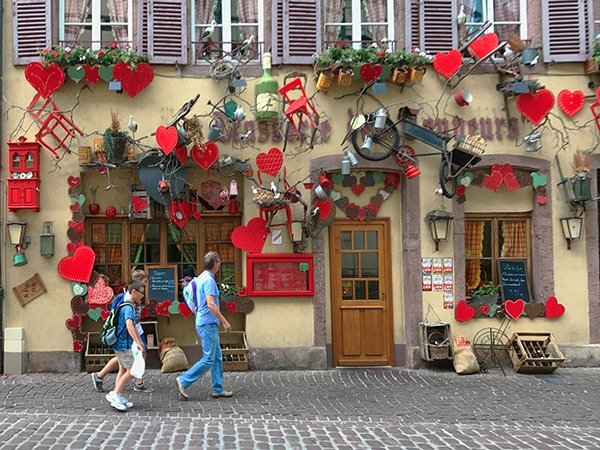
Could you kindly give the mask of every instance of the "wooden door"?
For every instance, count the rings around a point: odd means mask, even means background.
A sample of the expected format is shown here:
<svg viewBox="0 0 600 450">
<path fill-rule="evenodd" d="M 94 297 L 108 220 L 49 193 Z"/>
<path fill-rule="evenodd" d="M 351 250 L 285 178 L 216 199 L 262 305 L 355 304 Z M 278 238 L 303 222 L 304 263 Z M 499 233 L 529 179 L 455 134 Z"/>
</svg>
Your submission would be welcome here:
<svg viewBox="0 0 600 450">
<path fill-rule="evenodd" d="M 330 243 L 332 322 L 333 348 L 333 366 L 385 366 L 394 364 L 393 353 L 392 312 L 390 256 L 389 220 L 381 219 L 367 223 L 362 223 L 350 220 L 336 220 L 331 228 Z"/>
</svg>

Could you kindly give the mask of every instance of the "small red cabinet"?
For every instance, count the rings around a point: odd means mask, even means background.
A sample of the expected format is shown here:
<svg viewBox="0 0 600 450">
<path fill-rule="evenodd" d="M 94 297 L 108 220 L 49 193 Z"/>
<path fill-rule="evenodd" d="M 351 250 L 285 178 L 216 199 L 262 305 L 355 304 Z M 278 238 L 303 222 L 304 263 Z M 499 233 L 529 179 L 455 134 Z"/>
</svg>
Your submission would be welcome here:
<svg viewBox="0 0 600 450">
<path fill-rule="evenodd" d="M 9 171 L 7 183 L 7 207 L 10 212 L 14 212 L 19 209 L 32 209 L 36 212 L 40 212 L 40 186 L 39 169 L 40 145 L 36 142 L 31 142 L 19 141 L 19 142 L 8 142 L 9 154 Z"/>
</svg>

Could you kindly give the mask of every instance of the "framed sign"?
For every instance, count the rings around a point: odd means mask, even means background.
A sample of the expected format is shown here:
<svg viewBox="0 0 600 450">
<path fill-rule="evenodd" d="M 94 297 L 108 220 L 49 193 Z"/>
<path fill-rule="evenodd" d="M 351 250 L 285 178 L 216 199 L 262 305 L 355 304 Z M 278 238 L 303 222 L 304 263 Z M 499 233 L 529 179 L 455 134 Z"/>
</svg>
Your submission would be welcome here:
<svg viewBox="0 0 600 450">
<path fill-rule="evenodd" d="M 153 299 L 157 300 L 159 303 L 168 300 L 174 302 L 178 297 L 177 269 L 177 265 L 166 265 L 162 266 L 146 266 L 146 271 L 148 275 L 147 298 L 148 300 Z"/>
<path fill-rule="evenodd" d="M 527 259 L 511 259 L 509 260 L 502 260 L 498 261 L 498 267 L 500 290 L 502 301 L 522 299 L 527 303 L 531 301 L 531 291 L 528 279 Z"/>
<path fill-rule="evenodd" d="M 249 296 L 313 296 L 314 290 L 313 254 L 247 254 L 247 284 Z"/>
</svg>

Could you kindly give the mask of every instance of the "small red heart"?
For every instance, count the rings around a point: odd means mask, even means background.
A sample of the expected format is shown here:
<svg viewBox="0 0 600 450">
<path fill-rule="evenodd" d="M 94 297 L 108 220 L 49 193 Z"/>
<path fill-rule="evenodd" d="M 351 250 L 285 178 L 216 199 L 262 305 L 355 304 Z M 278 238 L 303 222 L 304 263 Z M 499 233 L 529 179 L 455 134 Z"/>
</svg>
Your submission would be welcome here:
<svg viewBox="0 0 600 450">
<path fill-rule="evenodd" d="M 545 205 L 547 203 L 547 199 L 545 195 L 539 194 L 537 196 L 536 194 L 536 199 L 537 203 L 541 205 Z"/>
<path fill-rule="evenodd" d="M 466 300 L 462 300 L 457 303 L 455 310 L 455 316 L 456 320 L 460 322 L 469 320 L 473 318 L 475 314 L 475 310 L 467 304 Z"/>
<path fill-rule="evenodd" d="M 81 177 L 69 176 L 67 180 L 68 183 L 71 188 L 75 188 L 79 186 L 80 186 L 81 181 Z"/>
<path fill-rule="evenodd" d="M 165 300 L 161 302 L 156 306 L 156 311 L 157 315 L 167 317 L 171 316 L 168 310 L 168 309 L 173 303 L 173 302 L 169 300 Z"/>
<path fill-rule="evenodd" d="M 110 313 L 110 311 L 103 309 L 100 312 L 101 318 L 104 320 L 106 320 L 108 317 Z"/>
<path fill-rule="evenodd" d="M 499 188 L 503 182 L 503 177 L 502 173 L 498 170 L 493 170 L 491 174 L 485 174 L 484 179 L 482 186 L 495 192 L 497 192 Z"/>
<path fill-rule="evenodd" d="M 509 192 L 520 188 L 521 186 L 518 180 L 515 175 L 511 172 L 512 173 L 506 173 L 503 178 L 506 189 Z"/>
<path fill-rule="evenodd" d="M 522 314 L 524 310 L 525 305 L 523 299 L 518 299 L 514 301 L 512 300 L 507 300 L 504 304 L 504 308 L 508 316 L 512 318 L 513 320 L 517 320 Z"/>
<path fill-rule="evenodd" d="M 433 66 L 436 71 L 449 80 L 459 70 L 462 65 L 462 54 L 458 50 L 454 49 L 447 53 L 440 52 L 435 55 L 433 62 Z"/>
<path fill-rule="evenodd" d="M 564 305 L 560 304 L 555 297 L 548 297 L 546 304 L 546 318 L 557 318 L 563 315 L 565 311 Z"/>
<path fill-rule="evenodd" d="M 201 216 L 199 211 L 195 211 L 192 215 L 192 216 L 195 220 L 199 220 Z"/>
<path fill-rule="evenodd" d="M 207 172 L 217 159 L 218 157 L 218 149 L 217 145 L 213 142 L 208 141 L 204 144 L 200 145 L 194 145 L 191 150 L 191 157 L 196 164 Z"/>
<path fill-rule="evenodd" d="M 320 201 L 322 200 L 316 200 L 315 202 L 315 206 L 319 208 L 319 214 L 322 220 L 325 220 L 331 214 L 333 206 L 332 202 L 328 200 Z"/>
<path fill-rule="evenodd" d="M 572 117 L 583 108 L 585 101 L 585 97 L 582 91 L 578 90 L 572 92 L 566 89 L 560 91 L 557 97 L 557 102 L 559 107 L 568 117 Z"/>
<path fill-rule="evenodd" d="M 76 352 L 81 352 L 83 349 L 83 344 L 79 341 L 73 341 L 73 350 Z"/>
<path fill-rule="evenodd" d="M 489 314 L 490 310 L 490 305 L 488 304 L 487 304 L 480 306 L 480 308 L 479 309 L 482 314 L 487 315 Z"/>
<path fill-rule="evenodd" d="M 147 199 L 136 196 L 138 195 L 132 197 L 131 203 L 134 211 L 136 212 L 140 212 L 144 210 L 147 206 Z"/>
<path fill-rule="evenodd" d="M 256 163 L 259 170 L 264 173 L 273 176 L 277 176 L 282 166 L 283 162 L 283 156 L 280 150 L 274 147 L 270 149 L 268 153 L 259 153 L 256 158 Z"/>
<path fill-rule="evenodd" d="M 460 195 L 464 195 L 466 191 L 466 186 L 462 185 L 458 185 L 456 188 L 456 194 Z"/>
<path fill-rule="evenodd" d="M 143 307 L 141 311 L 141 313 L 140 317 L 143 318 L 147 318 L 149 314 L 149 310 L 148 307 Z"/>
<path fill-rule="evenodd" d="M 357 184 L 352 185 L 351 189 L 352 191 L 356 196 L 360 196 L 361 193 L 364 192 L 365 188 L 365 186 L 361 184 L 355 183 Z"/>
<path fill-rule="evenodd" d="M 498 47 L 499 40 L 498 36 L 494 33 L 489 33 L 474 40 L 469 46 L 470 50 L 474 53 L 477 58 L 482 59 Z"/>
<path fill-rule="evenodd" d="M 175 149 L 175 153 L 177 158 L 182 165 L 186 162 L 187 156 L 187 147 L 184 145 L 180 145 L 182 146 L 177 146 Z"/>
<path fill-rule="evenodd" d="M 113 289 L 105 284 L 104 278 L 98 278 L 98 279 L 94 286 L 90 285 L 88 287 L 88 304 L 93 305 L 98 305 L 100 306 L 105 305 L 113 299 L 114 293 Z"/>
<path fill-rule="evenodd" d="M 79 247 L 83 245 L 83 241 L 79 241 L 75 243 L 68 242 L 70 243 L 67 243 L 67 250 L 69 254 L 71 254 Z"/>
<path fill-rule="evenodd" d="M 550 112 L 554 105 L 555 101 L 553 93 L 547 89 L 542 89 L 533 94 L 530 93 L 518 95 L 516 101 L 516 107 L 522 115 L 535 125 L 538 125 Z"/>
<path fill-rule="evenodd" d="M 239 288 L 237 295 L 241 297 L 246 297 L 248 295 L 247 288 L 244 286 L 243 286 Z"/>
<path fill-rule="evenodd" d="M 83 222 L 71 220 L 68 223 L 68 227 L 71 228 L 80 233 L 83 232 L 84 228 L 84 222 Z"/>
<path fill-rule="evenodd" d="M 177 129 L 173 126 L 166 128 L 162 125 L 157 128 L 156 133 L 156 141 L 160 147 L 166 155 L 170 154 L 176 146 L 178 141 L 178 134 Z"/>
<path fill-rule="evenodd" d="M 91 66 L 88 64 L 84 64 L 83 67 L 85 71 L 85 80 L 91 84 L 95 84 L 98 81 L 100 80 L 99 71 L 99 66 Z"/>
<path fill-rule="evenodd" d="M 190 309 L 185 302 L 180 302 L 178 306 L 178 312 L 186 319 L 192 315 L 193 313 Z"/>
<path fill-rule="evenodd" d="M 80 210 L 80 206 L 79 202 L 76 202 L 70 205 L 70 210 L 73 211 L 78 211 Z"/>
<path fill-rule="evenodd" d="M 181 201 L 173 200 L 168 206 L 169 214 L 172 222 L 175 223 L 181 230 L 186 225 L 189 220 L 190 216 L 190 204 L 186 201 Z"/>
<path fill-rule="evenodd" d="M 66 320 L 66 327 L 71 330 L 75 330 L 80 328 L 82 323 L 82 316 L 78 314 L 73 314 L 72 318 Z"/>
</svg>

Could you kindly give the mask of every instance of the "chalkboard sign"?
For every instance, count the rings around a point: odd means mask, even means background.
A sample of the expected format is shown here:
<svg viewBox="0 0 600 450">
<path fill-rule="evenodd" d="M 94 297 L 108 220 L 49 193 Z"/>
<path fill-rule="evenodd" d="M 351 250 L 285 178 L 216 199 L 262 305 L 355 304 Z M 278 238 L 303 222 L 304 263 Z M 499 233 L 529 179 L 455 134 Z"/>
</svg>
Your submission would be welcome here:
<svg viewBox="0 0 600 450">
<path fill-rule="evenodd" d="M 531 302 L 531 291 L 528 280 L 527 260 L 523 259 L 512 259 L 510 260 L 500 260 L 498 263 L 498 268 L 500 283 L 500 289 L 502 301 L 522 299 L 526 302 Z"/>
<path fill-rule="evenodd" d="M 177 265 L 170 265 L 168 266 L 147 266 L 148 280 L 147 294 L 146 298 L 149 300 L 154 299 L 160 303 L 166 300 L 173 302 L 178 298 L 177 285 Z"/>
</svg>

